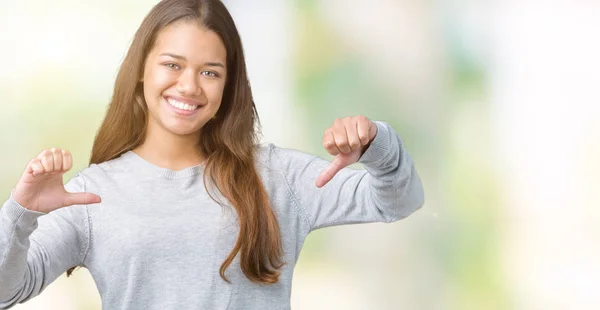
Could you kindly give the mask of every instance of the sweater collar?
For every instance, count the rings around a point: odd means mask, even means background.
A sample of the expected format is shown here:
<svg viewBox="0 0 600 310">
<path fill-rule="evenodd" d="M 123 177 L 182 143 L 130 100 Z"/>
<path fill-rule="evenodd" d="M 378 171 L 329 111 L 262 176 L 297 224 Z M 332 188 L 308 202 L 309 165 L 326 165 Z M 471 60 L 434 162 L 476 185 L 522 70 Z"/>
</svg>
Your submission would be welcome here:
<svg viewBox="0 0 600 310">
<path fill-rule="evenodd" d="M 204 167 L 204 162 L 198 165 L 185 168 L 177 171 L 157 166 L 144 159 L 134 152 L 130 150 L 123 154 L 121 157 L 133 165 L 135 165 L 138 169 L 142 169 L 150 172 L 155 173 L 162 177 L 169 179 L 177 179 L 189 177 L 199 175 L 203 173 Z"/>
</svg>

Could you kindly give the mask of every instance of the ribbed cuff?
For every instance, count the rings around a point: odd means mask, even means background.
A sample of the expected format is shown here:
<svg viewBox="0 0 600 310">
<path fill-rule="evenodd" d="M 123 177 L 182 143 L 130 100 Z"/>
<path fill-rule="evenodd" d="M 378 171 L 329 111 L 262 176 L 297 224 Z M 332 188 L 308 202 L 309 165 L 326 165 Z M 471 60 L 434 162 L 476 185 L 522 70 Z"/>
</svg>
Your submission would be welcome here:
<svg viewBox="0 0 600 310">
<path fill-rule="evenodd" d="M 378 162 L 384 160 L 390 155 L 390 151 L 393 151 L 393 143 L 389 128 L 387 123 L 379 121 L 373 121 L 377 126 L 378 130 L 376 135 L 374 139 L 359 160 L 359 163 L 369 166 L 375 166 L 376 168 Z"/>
<path fill-rule="evenodd" d="M 27 226 L 32 226 L 36 223 L 37 219 L 46 214 L 42 212 L 33 211 L 26 208 L 19 204 L 13 197 L 13 190 L 10 195 L 10 198 L 8 199 L 0 210 L 0 213 L 3 213 L 3 216 L 7 217 L 11 222 L 15 223 L 19 222 Z"/>
</svg>

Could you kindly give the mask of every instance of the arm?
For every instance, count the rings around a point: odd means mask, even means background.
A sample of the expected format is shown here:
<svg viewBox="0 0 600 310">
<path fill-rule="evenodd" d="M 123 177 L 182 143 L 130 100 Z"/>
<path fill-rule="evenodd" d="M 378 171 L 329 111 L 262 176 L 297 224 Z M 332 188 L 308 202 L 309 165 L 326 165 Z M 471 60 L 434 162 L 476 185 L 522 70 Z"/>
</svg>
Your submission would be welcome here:
<svg viewBox="0 0 600 310">
<path fill-rule="evenodd" d="M 82 265 L 89 246 L 89 222 L 86 206 L 80 205 L 57 209 L 47 214 L 42 212 L 32 211 L 25 208 L 16 201 L 12 194 L 0 210 L 0 309 L 6 309 L 37 296 L 51 283 L 69 268 Z M 86 189 L 82 175 L 78 174 L 65 185 L 65 189 L 70 192 L 81 192 Z"/>
<path fill-rule="evenodd" d="M 422 206 L 424 202 L 424 195 L 421 182 L 413 163 L 398 134 L 386 122 L 375 122 L 377 126 L 377 134 L 359 160 L 367 170 L 358 170 L 344 168 L 336 174 L 334 178 L 321 188 L 317 188 L 315 181 L 320 174 L 331 163 L 319 157 L 288 149 L 275 148 L 275 153 L 279 160 L 281 167 L 291 191 L 292 198 L 308 221 L 311 230 L 329 226 L 358 223 L 381 222 L 392 222 L 406 217 Z"/>
</svg>

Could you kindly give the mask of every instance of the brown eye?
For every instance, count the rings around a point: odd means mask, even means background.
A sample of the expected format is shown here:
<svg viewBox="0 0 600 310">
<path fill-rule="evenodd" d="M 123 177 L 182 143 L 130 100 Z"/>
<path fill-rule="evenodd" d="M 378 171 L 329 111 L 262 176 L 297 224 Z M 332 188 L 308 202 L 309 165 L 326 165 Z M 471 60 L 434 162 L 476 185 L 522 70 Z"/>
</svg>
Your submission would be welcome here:
<svg viewBox="0 0 600 310">
<path fill-rule="evenodd" d="M 180 68 L 177 64 L 173 63 L 169 63 L 165 64 L 166 67 L 170 69 L 179 70 Z"/>
<path fill-rule="evenodd" d="M 218 77 L 218 74 L 214 72 L 210 71 L 203 71 L 202 74 L 206 76 L 213 77 Z"/>
</svg>

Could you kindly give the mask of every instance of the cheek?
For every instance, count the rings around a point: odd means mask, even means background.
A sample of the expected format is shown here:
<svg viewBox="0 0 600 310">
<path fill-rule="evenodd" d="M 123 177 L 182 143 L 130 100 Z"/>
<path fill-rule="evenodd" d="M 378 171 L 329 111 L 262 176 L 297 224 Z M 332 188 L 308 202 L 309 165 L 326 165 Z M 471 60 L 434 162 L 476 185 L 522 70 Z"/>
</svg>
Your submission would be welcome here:
<svg viewBox="0 0 600 310">
<path fill-rule="evenodd" d="M 207 97 L 209 97 L 209 101 L 216 104 L 220 104 L 223 96 L 224 87 L 224 83 L 215 83 L 206 88 L 205 92 L 206 92 Z"/>
<path fill-rule="evenodd" d="M 149 88 L 147 93 L 161 92 L 172 84 L 173 78 L 172 74 L 170 74 L 161 70 L 153 69 L 149 69 L 145 75 L 144 78 L 145 83 L 145 87 Z"/>
</svg>

